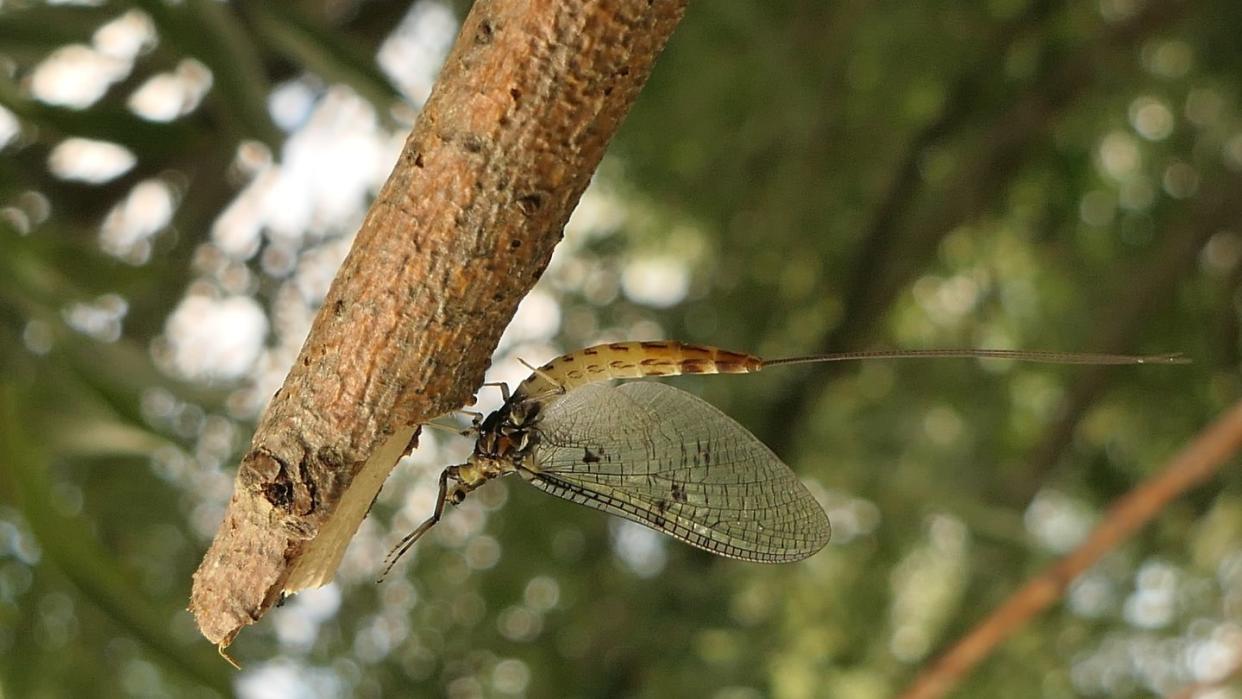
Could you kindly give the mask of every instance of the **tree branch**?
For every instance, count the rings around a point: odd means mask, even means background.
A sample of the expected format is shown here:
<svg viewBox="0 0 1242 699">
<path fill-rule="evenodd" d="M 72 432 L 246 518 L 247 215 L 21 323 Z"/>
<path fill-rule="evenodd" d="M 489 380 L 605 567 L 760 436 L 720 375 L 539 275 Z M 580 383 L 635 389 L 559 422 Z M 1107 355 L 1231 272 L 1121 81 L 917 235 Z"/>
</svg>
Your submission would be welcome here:
<svg viewBox="0 0 1242 699">
<path fill-rule="evenodd" d="M 1242 401 L 1201 432 L 1158 473 L 1145 480 L 1113 504 L 1106 515 L 1080 546 L 1029 581 L 920 674 L 900 696 L 904 699 L 930 699 L 943 696 L 1001 643 L 1033 617 L 1059 600 L 1074 579 L 1152 520 L 1169 502 L 1213 477 L 1222 466 L 1242 448 Z"/>
<path fill-rule="evenodd" d="M 329 525 L 351 536 L 358 523 L 332 521 L 344 497 L 363 501 L 363 515 L 373 498 L 357 495 L 363 487 L 377 490 L 421 422 L 463 405 L 481 381 L 488 359 L 519 302 L 545 268 L 566 221 L 601 158 L 607 144 L 647 78 L 654 61 L 684 12 L 685 0 L 479 0 L 466 19 L 434 91 L 404 147 L 397 166 L 373 204 L 286 381 L 265 412 L 240 467 L 227 515 L 194 578 L 190 607 L 203 634 L 222 648 L 277 601 L 298 564 Z M 369 478 L 351 488 L 365 464 Z"/>
</svg>

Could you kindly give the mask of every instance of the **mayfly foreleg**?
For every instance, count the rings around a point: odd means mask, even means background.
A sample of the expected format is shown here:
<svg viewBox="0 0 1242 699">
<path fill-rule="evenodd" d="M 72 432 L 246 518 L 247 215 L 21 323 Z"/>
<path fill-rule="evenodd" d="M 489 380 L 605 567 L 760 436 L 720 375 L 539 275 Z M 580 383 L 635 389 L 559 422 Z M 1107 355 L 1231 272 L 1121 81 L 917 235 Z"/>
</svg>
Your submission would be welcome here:
<svg viewBox="0 0 1242 699">
<path fill-rule="evenodd" d="M 498 388 L 501 392 L 504 403 L 508 403 L 510 399 L 510 393 L 508 385 L 503 382 L 487 382 L 482 384 L 481 388 L 484 387 L 493 387 Z M 482 415 L 478 413 L 481 421 Z"/>
<path fill-rule="evenodd" d="M 398 560 L 432 527 L 441 519 L 448 499 L 448 482 L 450 471 L 446 469 L 440 474 L 437 500 L 432 515 L 398 543 L 390 552 L 385 560 L 385 566 L 376 583 L 384 580 Z"/>
<path fill-rule="evenodd" d="M 470 420 L 471 427 L 467 429 L 458 431 L 463 436 L 477 436 L 479 428 L 482 423 L 485 416 L 482 412 L 464 409 L 458 409 L 451 412 L 465 416 Z"/>
<path fill-rule="evenodd" d="M 451 432 L 460 436 L 473 436 L 477 431 L 475 427 L 464 429 L 454 425 L 447 425 L 428 421 L 430 422 L 422 423 L 422 426 Z"/>
<path fill-rule="evenodd" d="M 566 392 L 565 386 L 554 377 L 541 368 L 535 367 L 520 357 L 516 360 L 535 374 L 555 387 L 548 393 L 561 394 Z"/>
<path fill-rule="evenodd" d="M 422 423 L 422 426 L 450 432 L 462 437 L 477 437 L 483 418 L 483 414 L 476 411 L 462 410 L 456 410 L 451 413 L 437 418 L 433 418 L 433 421 Z M 435 422 L 434 420 L 444 418 L 451 414 L 459 414 L 464 415 L 469 418 L 470 426 L 464 428 L 459 425 L 448 425 Z"/>
</svg>

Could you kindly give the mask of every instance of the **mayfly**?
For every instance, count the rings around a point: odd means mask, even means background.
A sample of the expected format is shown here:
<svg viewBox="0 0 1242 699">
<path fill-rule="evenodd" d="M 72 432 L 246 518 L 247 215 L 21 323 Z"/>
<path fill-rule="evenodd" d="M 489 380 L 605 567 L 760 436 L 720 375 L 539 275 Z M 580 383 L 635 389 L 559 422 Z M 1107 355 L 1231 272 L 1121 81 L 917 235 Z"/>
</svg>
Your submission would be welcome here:
<svg viewBox="0 0 1242 699">
<path fill-rule="evenodd" d="M 397 544 L 388 556 L 383 576 L 416 541 L 440 520 L 448 504 L 460 504 L 468 494 L 490 480 L 515 473 L 534 486 L 553 495 L 642 524 L 717 555 L 755 562 L 781 563 L 799 561 L 821 550 L 829 540 L 831 528 L 825 511 L 787 465 L 743 427 L 703 400 L 666 384 L 643 381 L 612 385 L 611 380 L 698 374 L 749 374 L 773 366 L 866 359 L 980 358 L 1068 364 L 1124 365 L 1185 363 L 1180 355 L 1137 356 L 984 349 L 964 349 L 854 352 L 766 360 L 753 355 L 671 341 L 606 343 L 565 354 L 538 368 L 511 393 L 502 385 L 504 404 L 472 427 L 478 441 L 466 463 L 447 467 L 439 476 L 437 501 L 430 517 Z"/>
</svg>

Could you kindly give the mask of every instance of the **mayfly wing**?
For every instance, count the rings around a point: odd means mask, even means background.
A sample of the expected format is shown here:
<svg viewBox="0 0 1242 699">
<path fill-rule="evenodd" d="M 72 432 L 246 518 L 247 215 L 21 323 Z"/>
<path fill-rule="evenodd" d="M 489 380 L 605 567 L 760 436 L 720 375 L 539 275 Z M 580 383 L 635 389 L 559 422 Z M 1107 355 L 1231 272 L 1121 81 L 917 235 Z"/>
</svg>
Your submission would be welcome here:
<svg viewBox="0 0 1242 699">
<path fill-rule="evenodd" d="M 801 560 L 819 551 L 829 541 L 830 527 L 826 513 L 794 473 L 752 434 L 711 405 L 679 389 L 659 383 L 635 382 L 617 387 L 595 383 L 572 391 L 547 406 L 539 426 L 540 437 L 529 479 L 537 487 L 556 496 L 635 521 L 716 554 L 745 560 L 776 563 Z"/>
</svg>

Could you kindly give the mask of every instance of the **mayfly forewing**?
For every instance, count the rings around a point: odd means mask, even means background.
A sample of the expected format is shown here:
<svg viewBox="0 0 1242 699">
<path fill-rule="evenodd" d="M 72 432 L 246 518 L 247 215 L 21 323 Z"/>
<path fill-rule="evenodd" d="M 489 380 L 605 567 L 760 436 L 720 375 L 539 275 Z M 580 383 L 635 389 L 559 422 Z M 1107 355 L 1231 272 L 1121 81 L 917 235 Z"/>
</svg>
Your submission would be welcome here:
<svg viewBox="0 0 1242 699">
<path fill-rule="evenodd" d="M 750 433 L 715 408 L 688 393 L 659 383 L 633 383 L 615 387 L 597 384 L 578 389 L 551 404 L 540 422 L 540 438 L 530 479 L 533 484 L 551 494 L 640 523 L 718 555 L 763 562 L 788 562 L 807 558 L 827 544 L 831 528 L 823 510 L 791 470 Z"/>
</svg>

